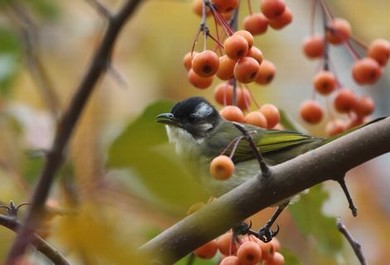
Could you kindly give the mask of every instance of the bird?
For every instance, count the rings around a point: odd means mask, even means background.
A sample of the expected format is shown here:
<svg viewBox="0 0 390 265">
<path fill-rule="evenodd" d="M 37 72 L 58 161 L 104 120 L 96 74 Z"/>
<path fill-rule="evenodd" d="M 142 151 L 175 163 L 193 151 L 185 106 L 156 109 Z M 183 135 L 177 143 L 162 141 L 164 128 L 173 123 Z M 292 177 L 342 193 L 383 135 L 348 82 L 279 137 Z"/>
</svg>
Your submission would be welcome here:
<svg viewBox="0 0 390 265">
<path fill-rule="evenodd" d="M 214 197 L 218 197 L 238 186 L 259 173 L 260 169 L 258 157 L 243 135 L 243 131 L 249 134 L 259 153 L 267 166 L 277 165 L 316 148 L 338 137 L 325 138 L 316 137 L 290 130 L 279 130 L 267 129 L 247 124 L 240 124 L 226 120 L 222 117 L 214 106 L 203 97 L 190 97 L 175 104 L 169 112 L 160 114 L 156 118 L 157 122 L 165 124 L 169 142 L 175 145 L 175 151 L 182 159 L 190 174 Z M 212 177 L 209 170 L 212 159 L 224 152 L 230 156 L 235 166 L 233 174 L 229 179 L 221 181 Z M 289 203 L 289 198 L 277 204 L 278 209 L 262 229 L 264 239 L 268 241 L 278 232 L 274 233 L 269 229 L 278 216 Z M 346 193 L 351 208 L 355 208 L 349 195 Z M 347 191 L 343 178 L 339 183 L 344 186 L 342 190 Z M 232 142 L 236 144 L 234 151 Z"/>
</svg>

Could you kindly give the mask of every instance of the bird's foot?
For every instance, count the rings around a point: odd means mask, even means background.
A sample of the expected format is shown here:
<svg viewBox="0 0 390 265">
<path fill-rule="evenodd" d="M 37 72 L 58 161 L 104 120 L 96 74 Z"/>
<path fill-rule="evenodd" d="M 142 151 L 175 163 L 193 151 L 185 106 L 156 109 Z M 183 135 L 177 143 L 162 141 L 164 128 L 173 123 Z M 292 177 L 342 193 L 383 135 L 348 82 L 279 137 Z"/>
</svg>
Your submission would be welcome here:
<svg viewBox="0 0 390 265">
<path fill-rule="evenodd" d="M 266 243 L 271 241 L 273 237 L 274 237 L 278 234 L 279 230 L 279 226 L 277 224 L 277 229 L 275 231 L 271 230 L 271 228 L 269 226 L 265 225 L 264 227 L 259 230 L 256 236 L 262 241 Z"/>
</svg>

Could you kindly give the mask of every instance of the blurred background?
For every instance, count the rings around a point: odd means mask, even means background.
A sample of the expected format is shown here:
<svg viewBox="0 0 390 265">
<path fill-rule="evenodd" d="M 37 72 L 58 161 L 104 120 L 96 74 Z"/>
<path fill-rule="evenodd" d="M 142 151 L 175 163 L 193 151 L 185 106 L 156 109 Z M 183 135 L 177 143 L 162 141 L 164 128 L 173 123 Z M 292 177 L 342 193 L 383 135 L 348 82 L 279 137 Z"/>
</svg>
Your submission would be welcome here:
<svg viewBox="0 0 390 265">
<path fill-rule="evenodd" d="M 184 54 L 191 50 L 201 19 L 192 12 L 191 1 L 177 0 L 149 0 L 142 3 L 126 25 L 116 44 L 110 69 L 100 81 L 79 122 L 68 151 L 69 156 L 53 187 L 48 205 L 52 212 L 42 233 L 77 264 L 120 264 L 127 256 L 116 257 L 113 251 L 132 245 L 137 246 L 185 216 L 185 210 L 198 200 L 208 201 L 203 191 L 189 180 L 171 180 L 169 186 L 164 176 L 156 176 L 148 181 L 139 180 L 140 170 L 145 168 L 153 157 L 146 154 L 118 154 L 113 151 L 113 143 L 133 142 L 126 137 L 143 137 L 141 132 L 124 136 L 132 123 L 144 112 L 145 108 L 156 101 L 167 100 L 173 102 L 194 95 L 204 96 L 213 102 L 213 88 L 200 90 L 190 86 L 182 61 Z M 36 0 L 32 1 L 3 1 L 0 5 L 0 202 L 7 205 L 11 200 L 17 204 L 28 201 L 44 160 L 41 152 L 50 148 L 55 130 L 55 121 L 59 113 L 65 109 L 83 77 L 102 36 L 106 23 L 89 1 L 61 1 Z M 273 103 L 289 115 L 290 119 L 312 134 L 323 136 L 325 121 L 317 126 L 309 126 L 300 120 L 298 110 L 301 103 L 312 96 L 312 77 L 319 68 L 319 62 L 306 59 L 301 50 L 303 39 L 310 34 L 312 0 L 287 1 L 293 13 L 293 23 L 280 31 L 271 30 L 255 39 L 255 43 L 263 52 L 265 57 L 275 63 L 278 71 L 274 80 L 269 86 L 249 85 L 258 104 Z M 336 182 L 323 183 L 320 193 L 326 191 L 320 211 L 327 216 L 340 217 L 361 246 L 369 264 L 383 264 L 390 259 L 388 248 L 390 237 L 389 155 L 385 155 L 349 171 L 346 180 L 358 209 L 358 217 L 352 217 L 341 189 Z M 350 21 L 354 36 L 368 44 L 375 38 L 390 39 L 389 19 L 390 0 L 357 0 L 335 1 L 327 0 L 327 4 L 335 17 L 344 17 Z M 344 238 L 337 254 L 321 250 L 318 238 L 302 234 L 292 212 L 286 211 L 278 222 L 281 228 L 279 238 L 283 246 L 300 259 L 301 264 L 359 264 Z M 341 47 L 331 47 L 331 62 L 344 84 L 361 94 L 370 95 L 375 99 L 376 109 L 373 118 L 390 114 L 390 69 L 386 67 L 380 81 L 373 86 L 359 87 L 352 81 L 350 69 L 353 58 Z M 4 259 L 15 234 L 0 227 L 0 261 Z M 262 212 L 252 218 L 255 227 L 260 227 L 269 217 L 271 209 Z M 75 206 L 86 214 L 79 220 L 69 220 L 66 213 L 74 211 Z M 124 159 L 129 156 L 130 161 L 143 162 L 135 170 L 130 162 L 116 163 L 112 157 L 117 155 Z M 106 0 L 101 2 L 113 11 L 121 7 L 121 1 Z M 304 208 L 311 195 L 309 191 L 297 205 Z M 34 253 L 33 264 L 45 264 L 44 258 Z M 159 128 L 157 142 L 166 141 L 163 128 Z M 240 12 L 244 15 L 248 13 L 246 2 L 242 1 Z M 177 164 L 177 175 L 186 174 Z M 108 239 L 103 243 L 95 243 L 108 234 Z M 188 192 L 176 193 L 180 181 L 181 188 Z M 252 8 L 258 8 L 259 1 L 252 1 Z M 122 148 L 132 153 L 131 145 Z M 74 224 L 88 222 L 89 227 Z M 124 164 L 129 165 L 124 169 L 116 166 Z M 168 111 L 170 106 L 167 102 L 163 107 Z M 330 236 L 337 233 L 335 226 Z M 97 258 L 90 254 L 100 252 Z M 22 206 L 20 216 L 26 211 Z"/>
</svg>

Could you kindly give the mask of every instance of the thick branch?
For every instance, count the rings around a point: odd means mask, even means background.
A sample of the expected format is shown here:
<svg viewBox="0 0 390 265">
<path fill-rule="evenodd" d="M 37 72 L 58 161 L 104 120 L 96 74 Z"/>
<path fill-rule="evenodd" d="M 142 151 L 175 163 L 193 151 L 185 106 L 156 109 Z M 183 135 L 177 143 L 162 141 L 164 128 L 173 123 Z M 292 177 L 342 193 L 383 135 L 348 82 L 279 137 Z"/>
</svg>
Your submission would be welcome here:
<svg viewBox="0 0 390 265">
<path fill-rule="evenodd" d="M 183 257 L 194 249 L 223 233 L 239 222 L 261 210 L 277 203 L 319 183 L 342 176 L 349 170 L 367 161 L 390 151 L 390 118 L 386 118 L 357 130 L 321 147 L 299 156 L 291 160 L 271 168 L 271 176 L 268 181 L 263 178 L 254 177 L 235 189 L 219 198 L 212 203 L 184 219 L 142 246 L 141 250 L 154 257 L 162 264 L 171 264 Z"/>
<path fill-rule="evenodd" d="M 30 210 L 27 214 L 24 224 L 19 230 L 16 238 L 12 246 L 5 264 L 10 265 L 20 256 L 24 254 L 28 246 L 32 240 L 33 233 L 39 222 L 43 209 L 44 204 L 47 198 L 55 176 L 64 159 L 64 154 L 70 138 L 85 106 L 97 83 L 109 64 L 112 50 L 120 31 L 130 15 L 134 12 L 141 0 L 128 0 L 117 13 L 110 17 L 107 29 L 100 45 L 97 49 L 94 55 L 91 63 L 79 85 L 66 111 L 60 120 L 56 135 L 51 149 L 48 153 L 46 163 L 42 171 L 32 197 Z"/>
</svg>

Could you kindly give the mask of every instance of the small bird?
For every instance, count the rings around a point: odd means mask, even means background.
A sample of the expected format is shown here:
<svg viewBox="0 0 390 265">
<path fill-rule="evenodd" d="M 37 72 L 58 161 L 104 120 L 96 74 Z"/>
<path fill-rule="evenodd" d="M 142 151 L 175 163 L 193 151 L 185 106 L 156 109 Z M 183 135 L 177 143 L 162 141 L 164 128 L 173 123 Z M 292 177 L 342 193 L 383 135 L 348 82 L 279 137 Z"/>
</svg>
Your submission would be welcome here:
<svg viewBox="0 0 390 265">
<path fill-rule="evenodd" d="M 258 159 L 248 142 L 243 136 L 242 128 L 249 133 L 259 152 L 267 165 L 275 165 L 286 161 L 306 152 L 314 149 L 336 138 L 336 137 L 326 139 L 307 135 L 295 131 L 277 130 L 270 130 L 246 124 L 240 124 L 241 130 L 236 123 L 225 120 L 220 116 L 218 111 L 205 99 L 201 97 L 190 97 L 174 105 L 170 112 L 161 114 L 156 117 L 157 122 L 165 124 L 169 141 L 174 144 L 178 155 L 183 158 L 185 164 L 197 181 L 208 190 L 212 196 L 218 197 L 243 183 L 250 178 L 258 174 L 260 169 Z M 229 179 L 221 181 L 211 177 L 209 168 L 212 159 L 224 152 L 233 150 L 227 148 L 233 141 L 238 141 L 233 153 L 229 154 L 235 166 L 234 173 Z M 288 200 L 279 203 L 278 209 L 264 228 L 269 229 L 272 224 L 280 213 L 288 204 Z M 355 208 L 349 199 L 350 207 Z"/>
</svg>

